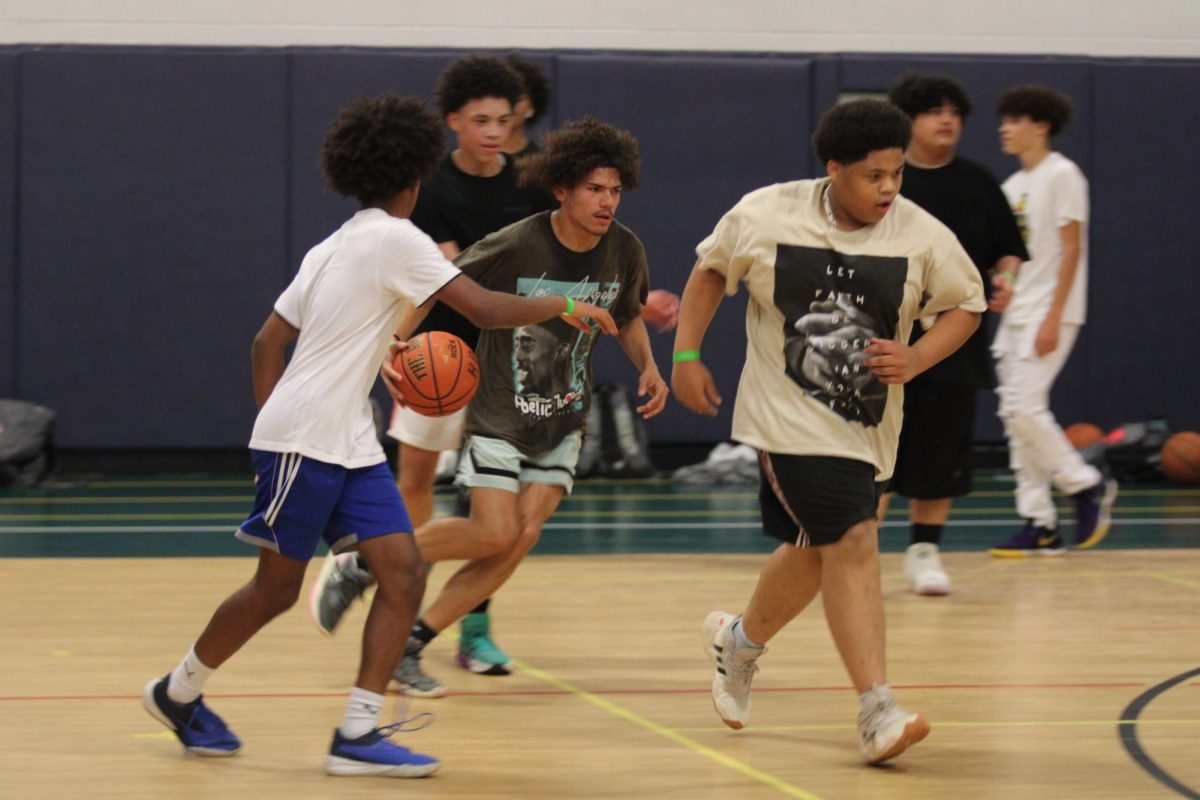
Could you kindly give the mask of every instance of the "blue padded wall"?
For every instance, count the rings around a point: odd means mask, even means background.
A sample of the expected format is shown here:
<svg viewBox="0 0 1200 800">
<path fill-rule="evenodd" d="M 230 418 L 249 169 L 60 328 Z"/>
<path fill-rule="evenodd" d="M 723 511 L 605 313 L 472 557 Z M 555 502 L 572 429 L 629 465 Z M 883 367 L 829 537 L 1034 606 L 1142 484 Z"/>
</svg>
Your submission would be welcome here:
<svg viewBox="0 0 1200 800">
<path fill-rule="evenodd" d="M 436 75 L 460 51 L 314 48 L 278 49 L 15 46 L 0 49 L 0 393 L 42 402 L 60 411 L 60 444 L 69 447 L 230 447 L 245 443 L 254 414 L 247 354 L 252 337 L 306 252 L 356 209 L 326 190 L 317 164 L 321 143 L 338 110 L 357 96 L 388 90 L 432 100 Z M 962 79 L 977 102 L 961 150 L 1005 177 L 1017 164 L 997 151 L 994 105 L 1002 89 L 1017 82 L 1050 83 L 1075 97 L 1077 117 L 1056 144 L 1088 173 L 1092 188 L 1090 321 L 1055 391 L 1055 409 L 1063 423 L 1086 419 L 1105 426 L 1161 413 L 1177 428 L 1200 428 L 1195 342 L 1200 331 L 1192 306 L 1200 292 L 1190 176 L 1200 170 L 1200 152 L 1185 145 L 1200 116 L 1200 62 L 981 56 L 676 54 L 535 52 L 555 80 L 554 106 L 543 128 L 589 113 L 632 130 L 641 143 L 642 186 L 624 198 L 618 217 L 643 238 L 655 286 L 681 291 L 694 259 L 694 247 L 742 194 L 761 185 L 819 174 L 808 144 L 815 118 L 844 92 L 881 91 L 906 70 L 938 70 Z M 649 427 L 656 442 L 709 442 L 725 438 L 744 351 L 744 293 L 720 309 L 704 348 L 727 402 L 719 419 L 698 419 L 674 403 Z M 597 379 L 632 382 L 632 370 L 614 342 L 597 353 Z M 983 393 L 977 439 L 1000 441 L 992 395 Z M 660 367 L 669 374 L 672 336 L 651 335 Z"/>
<path fill-rule="evenodd" d="M 695 260 L 695 247 L 744 193 L 767 184 L 806 176 L 811 102 L 811 60 L 800 58 L 746 58 L 711 56 L 595 55 L 560 55 L 557 86 L 559 119 L 564 121 L 588 114 L 631 130 L 639 140 L 642 160 L 641 188 L 624 197 L 617 216 L 639 236 L 647 248 L 653 287 L 681 292 Z M 716 419 L 697 417 L 672 400 L 664 413 L 650 423 L 651 436 L 663 441 L 710 441 L 728 438 L 732 403 L 745 354 L 744 314 L 745 293 L 723 303 L 705 340 L 705 357 L 727 402 Z M 597 352 L 596 379 L 634 383 L 637 377 L 617 344 L 611 343 Z M 660 370 L 669 380 L 673 336 L 650 332 Z"/>
<path fill-rule="evenodd" d="M 234 446 L 246 442 L 253 415 L 249 354 L 251 339 L 271 308 L 285 254 L 285 195 L 286 59 L 283 52 L 83 48 L 34 50 L 22 54 L 21 119 L 19 393 L 59 410 L 60 443 L 73 447 L 168 446 Z"/>
<path fill-rule="evenodd" d="M 17 336 L 16 267 L 18 254 L 16 244 L 16 156 L 18 52 L 15 48 L 0 49 L 0 397 L 16 396 L 16 348 Z"/>
<path fill-rule="evenodd" d="M 1200 153 L 1195 146 L 1195 131 L 1200 128 L 1200 63 L 1099 63 L 1093 67 L 1093 146 L 1092 201 L 1096 221 L 1090 237 L 1094 265 L 1089 332 L 1091 346 L 1090 385 L 1086 401 L 1099 422 L 1110 424 L 1153 416 L 1164 416 L 1176 430 L 1200 430 L 1200 319 L 1195 308 L 1200 296 L 1200 242 L 1195 233 L 1200 214 L 1195 185 L 1200 169 Z"/>
</svg>

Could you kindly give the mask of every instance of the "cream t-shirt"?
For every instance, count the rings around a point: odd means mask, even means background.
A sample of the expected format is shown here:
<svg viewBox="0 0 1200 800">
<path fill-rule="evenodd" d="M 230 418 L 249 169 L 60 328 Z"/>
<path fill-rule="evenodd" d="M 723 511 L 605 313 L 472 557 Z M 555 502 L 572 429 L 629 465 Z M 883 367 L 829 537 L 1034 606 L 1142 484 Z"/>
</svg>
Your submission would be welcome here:
<svg viewBox="0 0 1200 800">
<path fill-rule="evenodd" d="M 979 272 L 948 228 L 912 202 L 899 195 L 882 221 L 849 233 L 833 228 L 824 214 L 820 197 L 828 179 L 795 181 L 764 187 L 743 197 L 719 222 L 711 235 L 698 245 L 699 268 L 715 270 L 726 278 L 726 293 L 732 295 L 743 282 L 751 295 L 747 311 L 747 351 L 734 408 L 732 438 L 767 452 L 841 457 L 873 463 L 878 481 L 892 475 L 902 417 L 903 387 L 883 385 L 866 366 L 865 348 L 873 337 L 907 342 L 914 319 L 956 308 L 981 313 L 986 307 Z"/>
</svg>

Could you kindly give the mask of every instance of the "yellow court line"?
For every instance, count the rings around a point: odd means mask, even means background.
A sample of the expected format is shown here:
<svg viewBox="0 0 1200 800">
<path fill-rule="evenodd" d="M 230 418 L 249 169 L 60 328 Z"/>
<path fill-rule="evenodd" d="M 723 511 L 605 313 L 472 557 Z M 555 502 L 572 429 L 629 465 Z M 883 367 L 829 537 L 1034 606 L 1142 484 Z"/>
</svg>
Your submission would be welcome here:
<svg viewBox="0 0 1200 800">
<path fill-rule="evenodd" d="M 933 721 L 933 726 L 939 729 L 946 728 L 1005 728 L 1028 727 L 1110 727 L 1123 724 L 1150 725 L 1178 725 L 1183 726 L 1200 725 L 1200 718 L 1186 719 L 1161 719 L 1157 720 L 1137 718 L 1130 720 L 1068 720 L 986 721 Z M 848 730 L 857 730 L 856 724 L 801 724 L 799 725 L 755 725 L 754 731 L 793 732 Z M 673 730 L 702 733 L 726 731 L 727 728 L 716 726 L 682 727 Z"/>
<path fill-rule="evenodd" d="M 806 800 L 822 800 L 818 796 L 712 748 L 706 746 L 672 729 L 661 725 L 626 708 L 578 687 L 549 673 L 521 662 L 515 662 L 520 671 L 556 688 L 567 692 L 581 700 L 635 725 L 665 738 L 693 752 L 780 792 L 785 795 Z"/>
<path fill-rule="evenodd" d="M 1200 582 L 1190 581 L 1178 578 L 1168 574 L 1159 572 L 1148 573 L 1151 578 L 1162 581 L 1181 585 L 1196 589 L 1200 589 Z"/>
</svg>

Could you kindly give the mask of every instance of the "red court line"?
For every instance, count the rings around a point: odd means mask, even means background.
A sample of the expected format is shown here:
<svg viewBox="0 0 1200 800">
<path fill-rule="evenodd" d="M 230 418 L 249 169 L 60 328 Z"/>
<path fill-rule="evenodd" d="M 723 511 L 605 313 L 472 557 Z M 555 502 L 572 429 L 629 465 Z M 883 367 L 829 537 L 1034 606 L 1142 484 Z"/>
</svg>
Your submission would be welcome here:
<svg viewBox="0 0 1200 800">
<path fill-rule="evenodd" d="M 1113 682 L 1109 683 L 1039 683 L 1021 684 L 999 683 L 963 684 L 892 684 L 893 688 L 899 690 L 1019 690 L 1042 689 L 1113 689 L 1140 688 L 1150 684 L 1135 682 Z M 209 699 L 316 699 L 345 697 L 348 690 L 331 692 L 229 693 L 205 693 Z M 142 694 L 130 695 L 38 695 L 30 696 L 8 695 L 0 696 L 0 702 L 93 701 L 125 701 L 141 700 Z M 446 697 L 492 697 L 561 696 L 574 694 L 563 690 L 548 689 L 544 690 L 483 691 L 460 691 L 447 693 Z M 614 696 L 627 695 L 664 695 L 708 694 L 711 690 L 707 687 L 680 689 L 634 689 L 588 690 L 589 694 Z M 843 692 L 854 690 L 849 686 L 817 686 L 813 687 L 763 687 L 754 689 L 755 693 Z M 1200 688 L 1199 682 L 1190 685 Z M 401 694 L 389 690 L 389 694 Z"/>
</svg>

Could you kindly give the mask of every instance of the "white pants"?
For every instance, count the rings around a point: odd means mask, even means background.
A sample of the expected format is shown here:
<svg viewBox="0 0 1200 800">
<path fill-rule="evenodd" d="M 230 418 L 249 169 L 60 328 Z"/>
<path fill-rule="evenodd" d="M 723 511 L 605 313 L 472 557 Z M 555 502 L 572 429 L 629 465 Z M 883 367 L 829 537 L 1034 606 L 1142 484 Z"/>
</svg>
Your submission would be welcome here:
<svg viewBox="0 0 1200 800">
<path fill-rule="evenodd" d="M 1037 526 L 1056 528 L 1057 514 L 1051 491 L 1052 486 L 1067 494 L 1073 494 L 1096 485 L 1102 478 L 1097 469 L 1085 463 L 1066 437 L 1049 408 L 1050 390 L 1068 357 L 1079 332 L 1079 325 L 1063 324 L 1060 328 L 1058 347 L 1041 358 L 1034 353 L 1034 342 L 1039 324 L 1010 325 L 1001 323 L 991 349 L 997 360 L 999 415 L 1003 421 L 1010 451 L 1010 464 L 1017 481 L 1016 496 L 1018 512 Z"/>
</svg>

